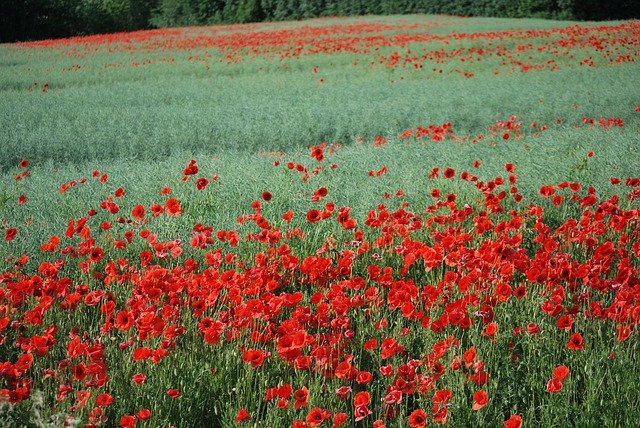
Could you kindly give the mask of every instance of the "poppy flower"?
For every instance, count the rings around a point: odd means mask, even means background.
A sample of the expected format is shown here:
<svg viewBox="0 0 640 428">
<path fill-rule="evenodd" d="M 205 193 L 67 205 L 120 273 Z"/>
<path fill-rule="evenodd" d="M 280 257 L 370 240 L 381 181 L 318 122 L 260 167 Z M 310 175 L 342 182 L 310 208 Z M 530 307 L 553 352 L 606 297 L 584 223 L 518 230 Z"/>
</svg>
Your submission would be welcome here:
<svg viewBox="0 0 640 428">
<path fill-rule="evenodd" d="M 151 413 L 149 409 L 144 408 L 139 411 L 138 412 L 136 415 L 140 420 L 147 420 L 151 417 Z"/>
<path fill-rule="evenodd" d="M 210 181 L 206 178 L 202 177 L 196 181 L 196 189 L 200 191 L 204 189 L 208 186 L 209 182 Z"/>
<path fill-rule="evenodd" d="M 271 200 L 272 198 L 272 194 L 270 192 L 266 191 L 262 193 L 262 199 L 267 202 Z"/>
<path fill-rule="evenodd" d="M 427 416 L 425 411 L 421 409 L 416 409 L 409 415 L 408 420 L 408 424 L 410 428 L 425 428 L 427 421 Z"/>
<path fill-rule="evenodd" d="M 561 381 L 557 379 L 553 378 L 548 381 L 546 388 L 547 391 L 551 393 L 555 393 L 561 391 L 563 387 L 563 385 Z"/>
<path fill-rule="evenodd" d="M 512 415 L 508 420 L 504 421 L 504 424 L 505 428 L 521 428 L 522 426 L 523 421 L 521 416 L 519 415 Z"/>
<path fill-rule="evenodd" d="M 300 389 L 295 391 L 294 395 L 293 395 L 295 402 L 293 407 L 297 410 L 303 407 L 306 407 L 308 403 L 308 390 L 305 386 Z"/>
<path fill-rule="evenodd" d="M 7 228 L 5 232 L 5 239 L 6 241 L 10 241 L 14 240 L 17 234 L 17 229 L 15 228 Z"/>
<path fill-rule="evenodd" d="M 317 427 L 323 423 L 325 419 L 328 419 L 331 415 L 331 413 L 325 410 L 318 407 L 314 407 L 306 416 L 305 421 L 308 427 L 313 428 Z"/>
<path fill-rule="evenodd" d="M 125 415 L 119 420 L 120 427 L 125 428 L 130 428 L 135 426 L 136 424 L 136 418 L 133 416 L 129 415 Z"/>
<path fill-rule="evenodd" d="M 98 395 L 96 398 L 96 405 L 102 407 L 107 406 L 113 403 L 113 398 L 110 394 L 105 393 Z"/>
<path fill-rule="evenodd" d="M 372 412 L 368 407 L 367 405 L 359 405 L 361 406 L 356 406 L 354 410 L 354 418 L 355 422 L 358 422 L 364 420 L 368 415 L 372 414 Z"/>
<path fill-rule="evenodd" d="M 445 169 L 444 173 L 444 177 L 448 179 L 450 179 L 454 177 L 455 175 L 455 170 L 452 168 L 449 167 Z"/>
<path fill-rule="evenodd" d="M 235 422 L 238 423 L 246 420 L 250 420 L 251 419 L 250 416 L 245 408 L 241 408 L 238 412 Z"/>
<path fill-rule="evenodd" d="M 347 414 L 343 412 L 339 412 L 334 415 L 334 416 L 332 424 L 332 428 L 339 428 L 343 426 L 347 422 L 348 418 Z"/>
<path fill-rule="evenodd" d="M 554 187 L 550 185 L 545 185 L 547 186 L 542 186 L 539 191 L 540 195 L 546 198 L 548 198 L 554 195 L 555 193 L 555 189 Z"/>
<path fill-rule="evenodd" d="M 487 393 L 483 390 L 479 390 L 473 394 L 473 401 L 472 410 L 476 411 L 480 409 L 485 406 L 488 402 L 488 398 Z"/>
<path fill-rule="evenodd" d="M 244 362 L 250 364 L 254 369 L 259 367 L 263 365 L 265 358 L 268 354 L 261 350 L 257 350 L 249 349 L 244 352 L 243 357 Z"/>
<path fill-rule="evenodd" d="M 132 209 L 132 217 L 137 219 L 141 219 L 143 218 L 145 213 L 145 209 L 143 205 L 139 204 Z"/>
<path fill-rule="evenodd" d="M 318 210 L 314 209 L 307 211 L 306 217 L 308 221 L 308 222 L 313 223 L 319 221 L 321 218 L 321 214 Z"/>
<path fill-rule="evenodd" d="M 138 373 L 139 374 L 134 374 L 132 377 L 132 381 L 137 384 L 142 384 L 146 381 L 146 377 L 144 374 Z"/>
<path fill-rule="evenodd" d="M 354 397 L 354 405 L 355 407 L 360 406 L 367 405 L 370 403 L 371 399 L 370 393 L 365 391 L 359 391 Z"/>
<path fill-rule="evenodd" d="M 170 389 L 167 391 L 167 395 L 174 399 L 179 397 L 181 394 L 179 389 Z"/>
<path fill-rule="evenodd" d="M 553 378 L 562 381 L 567 377 L 569 376 L 570 372 L 568 367 L 564 365 L 561 365 L 554 368 L 553 373 Z"/>
<path fill-rule="evenodd" d="M 569 341 L 566 345 L 567 348 L 571 350 L 583 350 L 584 348 L 584 341 L 582 335 L 579 333 L 573 333 L 570 337 Z"/>
</svg>

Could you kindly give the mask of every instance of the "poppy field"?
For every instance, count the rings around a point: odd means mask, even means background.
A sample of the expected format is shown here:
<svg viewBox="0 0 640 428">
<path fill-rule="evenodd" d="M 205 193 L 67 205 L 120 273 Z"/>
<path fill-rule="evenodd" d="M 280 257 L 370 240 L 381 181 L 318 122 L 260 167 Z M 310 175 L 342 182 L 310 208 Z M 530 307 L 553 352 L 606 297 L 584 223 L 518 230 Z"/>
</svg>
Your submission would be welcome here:
<svg viewBox="0 0 640 428">
<path fill-rule="evenodd" d="M 349 18 L 156 30 L 0 45 L 0 146 L 0 426 L 277 427 L 577 426 L 633 426 L 640 417 L 638 326 L 640 319 L 640 190 L 638 142 L 640 135 L 640 22 L 589 23 L 416 15 Z"/>
</svg>

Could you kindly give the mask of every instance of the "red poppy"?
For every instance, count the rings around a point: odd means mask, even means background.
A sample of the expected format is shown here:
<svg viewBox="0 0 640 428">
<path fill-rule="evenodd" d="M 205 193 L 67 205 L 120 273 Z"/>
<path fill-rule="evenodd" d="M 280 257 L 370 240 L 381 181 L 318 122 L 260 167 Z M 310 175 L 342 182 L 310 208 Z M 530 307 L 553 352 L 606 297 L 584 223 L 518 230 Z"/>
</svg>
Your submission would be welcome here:
<svg viewBox="0 0 640 428">
<path fill-rule="evenodd" d="M 573 318 L 567 315 L 563 315 L 557 319 L 556 324 L 558 329 L 566 331 L 570 331 L 573 324 Z"/>
<path fill-rule="evenodd" d="M 25 159 L 23 159 L 22 161 L 21 159 L 20 166 L 22 168 L 27 168 L 29 165 L 29 161 Z"/>
<path fill-rule="evenodd" d="M 547 391 L 551 393 L 555 393 L 561 391 L 563 387 L 563 385 L 561 381 L 557 379 L 553 378 L 548 381 L 546 388 Z"/>
<path fill-rule="evenodd" d="M 196 188 L 200 191 L 204 189 L 208 186 L 209 182 L 210 181 L 206 178 L 202 177 L 196 181 Z"/>
<path fill-rule="evenodd" d="M 452 168 L 449 167 L 445 169 L 444 173 L 444 177 L 448 179 L 450 179 L 454 177 L 455 175 L 455 170 Z"/>
<path fill-rule="evenodd" d="M 17 229 L 15 228 L 7 228 L 5 232 L 5 240 L 8 241 L 13 241 L 17 234 Z"/>
<path fill-rule="evenodd" d="M 322 424 L 326 419 L 330 418 L 331 413 L 326 410 L 322 409 L 318 407 L 314 407 L 306 416 L 305 421 L 308 427 L 314 428 Z"/>
<path fill-rule="evenodd" d="M 146 377 L 144 374 L 140 373 L 136 374 L 135 373 L 132 377 L 132 381 L 137 384 L 142 384 L 146 381 Z"/>
<path fill-rule="evenodd" d="M 479 390 L 473 394 L 473 400 L 474 402 L 472 406 L 472 410 L 476 411 L 480 409 L 485 406 L 488 402 L 488 398 L 487 393 L 483 390 Z"/>
<path fill-rule="evenodd" d="M 116 328 L 120 330 L 125 331 L 129 330 L 134 324 L 134 317 L 132 312 L 126 310 L 122 310 L 116 315 L 114 324 Z"/>
<path fill-rule="evenodd" d="M 562 381 L 567 377 L 569 376 L 570 372 L 568 367 L 564 365 L 561 365 L 554 368 L 553 373 L 553 378 Z"/>
<path fill-rule="evenodd" d="M 358 422 L 364 420 L 368 415 L 372 414 L 372 412 L 368 407 L 367 405 L 359 405 L 361 406 L 356 406 L 354 410 L 354 418 L 355 422 Z"/>
<path fill-rule="evenodd" d="M 113 403 L 113 398 L 110 394 L 104 393 L 99 395 L 98 395 L 96 399 L 96 405 L 102 407 L 107 406 Z"/>
<path fill-rule="evenodd" d="M 421 409 L 416 409 L 409 415 L 408 419 L 408 423 L 410 428 L 425 428 L 427 421 L 427 416 L 425 411 Z"/>
<path fill-rule="evenodd" d="M 356 376 L 356 382 L 359 384 L 366 384 L 370 383 L 373 379 L 372 373 L 371 373 L 367 371 L 359 371 L 357 375 Z"/>
<path fill-rule="evenodd" d="M 354 397 L 354 405 L 355 407 L 360 406 L 367 405 L 370 403 L 371 399 L 370 393 L 365 391 L 359 391 Z"/>
<path fill-rule="evenodd" d="M 339 428 L 343 426 L 347 422 L 348 418 L 347 414 L 343 412 L 339 412 L 335 414 L 333 419 L 332 428 Z"/>
<path fill-rule="evenodd" d="M 270 192 L 266 191 L 262 193 L 262 198 L 263 200 L 268 202 L 269 201 L 272 199 L 272 194 Z"/>
<path fill-rule="evenodd" d="M 321 218 L 321 214 L 318 210 L 314 209 L 307 211 L 306 217 L 309 222 L 312 223 L 319 221 Z"/>
<path fill-rule="evenodd" d="M 140 420 L 146 420 L 150 419 L 151 415 L 151 413 L 149 409 L 144 408 L 139 411 L 138 412 L 136 415 Z"/>
<path fill-rule="evenodd" d="M 296 391 L 295 390 L 294 397 L 293 395 L 295 402 L 293 407 L 297 410 L 303 407 L 306 407 L 308 403 L 308 390 L 306 387 L 302 387 L 302 388 Z"/>
<path fill-rule="evenodd" d="M 545 185 L 547 186 L 542 186 L 539 191 L 540 195 L 546 198 L 553 196 L 555 193 L 555 189 L 554 187 L 550 185 Z"/>
<path fill-rule="evenodd" d="M 181 214 L 182 212 L 180 202 L 174 198 L 171 198 L 166 201 L 165 206 L 169 216 L 177 216 Z"/>
<path fill-rule="evenodd" d="M 139 204 L 135 206 L 132 211 L 132 217 L 137 219 L 141 219 L 144 217 L 145 213 L 145 209 L 143 205 Z"/>
<path fill-rule="evenodd" d="M 193 175 L 197 174 L 199 170 L 196 164 L 196 160 L 190 160 L 188 166 L 183 170 L 183 174 L 186 176 Z"/>
<path fill-rule="evenodd" d="M 521 416 L 519 415 L 512 415 L 508 420 L 504 421 L 504 424 L 505 428 L 521 428 L 522 426 L 523 421 Z"/>
<path fill-rule="evenodd" d="M 245 408 L 241 408 L 239 411 L 235 420 L 236 424 L 237 423 L 247 420 L 251 420 L 250 416 Z"/>
<path fill-rule="evenodd" d="M 571 350 L 583 350 L 584 348 L 584 341 L 582 335 L 579 333 L 573 333 L 570 337 L 569 341 L 566 345 L 567 348 Z"/>
<path fill-rule="evenodd" d="M 265 358 L 268 354 L 261 350 L 247 349 L 243 355 L 243 359 L 245 363 L 250 363 L 254 369 L 259 367 L 263 365 Z"/>
<path fill-rule="evenodd" d="M 170 389 L 167 391 L 167 395 L 174 399 L 179 397 L 181 394 L 179 389 Z"/>
<path fill-rule="evenodd" d="M 121 418 L 119 423 L 122 428 L 130 428 L 135 426 L 136 424 L 136 418 L 130 415 L 126 415 Z"/>
</svg>

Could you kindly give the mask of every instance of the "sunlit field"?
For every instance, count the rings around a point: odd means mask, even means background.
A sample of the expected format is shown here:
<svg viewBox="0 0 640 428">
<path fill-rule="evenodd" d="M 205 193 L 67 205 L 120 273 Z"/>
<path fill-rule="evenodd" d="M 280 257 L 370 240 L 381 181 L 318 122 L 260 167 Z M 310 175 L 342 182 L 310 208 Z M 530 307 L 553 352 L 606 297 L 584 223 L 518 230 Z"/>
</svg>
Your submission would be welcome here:
<svg viewBox="0 0 640 428">
<path fill-rule="evenodd" d="M 640 155 L 640 23 L 636 21 L 590 23 L 435 16 L 390 16 L 155 30 L 0 46 L 0 426 L 293 427 L 560 426 L 634 426 L 638 420 L 640 289 Z"/>
</svg>

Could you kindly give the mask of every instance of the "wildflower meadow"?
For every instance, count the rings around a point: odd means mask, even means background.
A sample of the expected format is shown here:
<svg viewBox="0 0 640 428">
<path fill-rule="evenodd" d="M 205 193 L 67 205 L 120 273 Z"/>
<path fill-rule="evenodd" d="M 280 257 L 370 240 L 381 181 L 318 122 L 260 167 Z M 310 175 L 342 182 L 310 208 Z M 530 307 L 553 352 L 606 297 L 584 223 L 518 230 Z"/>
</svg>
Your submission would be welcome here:
<svg viewBox="0 0 640 428">
<path fill-rule="evenodd" d="M 496 427 L 630 427 L 640 421 L 640 274 L 640 21 L 583 22 L 414 15 L 397 15 L 152 30 L 0 45 L 0 426 L 169 427 Z"/>
</svg>

